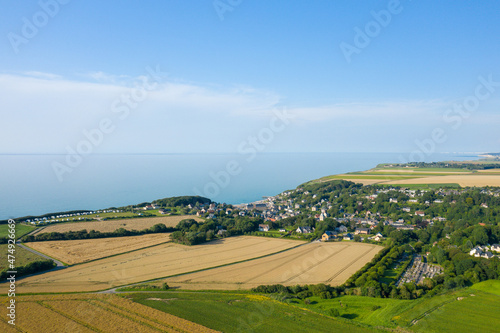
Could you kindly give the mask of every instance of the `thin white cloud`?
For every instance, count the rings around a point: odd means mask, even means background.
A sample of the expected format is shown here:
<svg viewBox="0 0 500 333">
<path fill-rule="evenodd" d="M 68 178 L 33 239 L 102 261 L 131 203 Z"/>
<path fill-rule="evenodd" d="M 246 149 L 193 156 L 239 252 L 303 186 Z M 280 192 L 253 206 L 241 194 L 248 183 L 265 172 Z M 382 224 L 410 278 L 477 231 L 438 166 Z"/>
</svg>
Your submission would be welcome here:
<svg viewBox="0 0 500 333">
<path fill-rule="evenodd" d="M 126 75 L 116 75 L 107 73 L 100 71 L 94 71 L 96 72 L 91 72 L 78 75 L 84 78 L 90 79 L 93 81 L 100 83 L 112 84 L 117 85 L 124 85 L 128 83 L 132 78 L 130 76 Z"/>
<path fill-rule="evenodd" d="M 145 147 L 152 152 L 178 151 L 187 152 L 209 151 L 215 147 L 217 151 L 234 151 L 238 142 L 268 126 L 275 105 L 283 105 L 283 98 L 277 93 L 244 86 L 220 87 L 181 82 L 166 81 L 158 83 L 136 107 L 130 110 L 130 115 L 124 121 L 112 108 L 117 102 L 124 106 L 122 98 L 135 90 L 145 77 L 135 78 L 96 72 L 90 82 L 65 79 L 49 73 L 31 72 L 31 75 L 0 74 L 0 115 L 3 123 L 9 125 L 0 134 L 0 153 L 11 152 L 64 152 L 66 146 L 75 146 L 82 138 L 83 131 L 96 128 L 102 119 L 109 118 L 117 128 L 101 148 L 107 152 L 141 151 Z M 457 101 L 441 100 L 398 100 L 360 103 L 345 103 L 317 106 L 287 106 L 288 113 L 295 116 L 285 133 L 280 134 L 273 151 L 286 151 L 293 147 L 299 151 L 306 151 L 311 147 L 318 151 L 332 151 L 331 144 L 335 143 L 335 151 L 340 151 L 341 146 L 350 151 L 360 146 L 366 151 L 385 151 L 389 145 L 393 151 L 404 142 L 411 144 L 417 138 L 426 136 L 433 128 L 450 125 L 443 122 L 443 114 Z M 500 119 L 500 115 L 481 109 L 463 122 L 471 124 L 480 123 L 485 124 L 485 133 L 495 131 Z M 347 135 L 352 138 L 347 144 L 344 139 Z"/>
<path fill-rule="evenodd" d="M 355 119 L 361 122 L 367 120 L 377 123 L 404 119 L 416 121 L 420 119 L 427 121 L 431 118 L 435 119 L 440 112 L 450 104 L 448 102 L 439 100 L 421 101 L 404 100 L 402 101 L 392 101 L 372 103 L 344 103 L 325 106 L 311 107 L 293 107 L 289 110 L 300 119 L 309 122 L 320 122 L 332 120 Z"/>
<path fill-rule="evenodd" d="M 44 79 L 49 80 L 57 80 L 62 79 L 62 76 L 50 73 L 41 72 L 37 71 L 27 71 L 23 73 L 26 76 Z"/>
</svg>

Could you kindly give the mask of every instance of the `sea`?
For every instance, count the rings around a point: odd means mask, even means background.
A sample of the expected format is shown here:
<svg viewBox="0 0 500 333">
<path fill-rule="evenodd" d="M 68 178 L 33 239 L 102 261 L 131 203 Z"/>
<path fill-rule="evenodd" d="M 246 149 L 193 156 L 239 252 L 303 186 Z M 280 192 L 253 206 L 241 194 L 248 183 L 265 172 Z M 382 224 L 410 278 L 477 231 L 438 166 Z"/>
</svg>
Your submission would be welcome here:
<svg viewBox="0 0 500 333">
<path fill-rule="evenodd" d="M 254 156 L 237 154 L 204 154 L 94 154 L 71 160 L 72 156 L 60 155 L 0 155 L 0 220 L 74 210 L 94 210 L 140 203 L 167 197 L 187 195 L 201 195 L 220 203 L 237 204 L 257 201 L 266 196 L 273 196 L 311 180 L 329 175 L 370 169 L 381 163 L 399 163 L 412 157 L 407 153 L 261 153 Z M 424 156 L 425 161 L 474 160 L 478 155 L 459 153 L 435 153 Z"/>
</svg>

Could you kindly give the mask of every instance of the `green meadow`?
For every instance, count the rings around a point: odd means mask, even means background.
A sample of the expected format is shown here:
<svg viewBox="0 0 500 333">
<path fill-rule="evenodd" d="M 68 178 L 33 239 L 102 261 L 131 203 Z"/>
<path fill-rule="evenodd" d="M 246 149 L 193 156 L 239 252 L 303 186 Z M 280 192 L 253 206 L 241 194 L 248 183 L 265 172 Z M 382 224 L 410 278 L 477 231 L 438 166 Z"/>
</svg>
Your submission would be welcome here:
<svg viewBox="0 0 500 333">
<path fill-rule="evenodd" d="M 125 295 L 125 297 L 130 298 L 134 301 L 206 326 L 213 329 L 225 332 L 274 332 L 278 333 L 285 332 L 376 332 L 381 330 L 369 328 L 343 318 L 334 318 L 303 308 L 275 301 L 266 296 L 251 294 L 246 294 L 211 292 L 166 292 L 164 293 L 138 293 Z"/>
<path fill-rule="evenodd" d="M 15 257 L 15 266 L 17 267 L 24 266 L 32 262 L 40 260 L 44 260 L 46 259 L 23 248 L 16 246 L 15 251 L 12 255 L 16 256 Z M 8 244 L 0 244 L 0 271 L 6 270 L 9 264 L 8 259 L 9 252 L 8 251 Z"/>
<path fill-rule="evenodd" d="M 244 292 L 203 292 L 171 291 L 160 293 L 135 293 L 122 295 L 135 301 L 220 331 L 228 332 L 241 331 L 270 332 L 330 332 L 334 331 L 353 332 L 405 331 L 424 332 L 499 332 L 500 320 L 498 313 L 500 306 L 500 280 L 489 280 L 475 285 L 471 287 L 449 292 L 433 297 L 423 297 L 416 300 L 384 299 L 359 296 L 343 296 L 331 299 L 322 299 L 318 297 L 311 297 L 306 300 L 286 298 L 281 302 L 271 299 L 269 295 L 261 295 Z"/>
<path fill-rule="evenodd" d="M 463 291 L 456 294 L 456 298 L 422 317 L 418 320 L 410 328 L 416 332 L 441 332 L 445 331 L 460 332 L 500 332 L 500 318 L 499 314 L 500 306 L 500 281 L 494 280 L 488 280 L 475 285 Z"/>
<path fill-rule="evenodd" d="M 34 230 L 36 227 L 18 223 L 16 223 L 16 229 L 15 227 L 16 233 L 16 239 L 17 239 L 26 234 Z M 0 238 L 7 237 L 8 237 L 9 233 L 9 225 L 7 224 L 0 224 Z"/>
</svg>

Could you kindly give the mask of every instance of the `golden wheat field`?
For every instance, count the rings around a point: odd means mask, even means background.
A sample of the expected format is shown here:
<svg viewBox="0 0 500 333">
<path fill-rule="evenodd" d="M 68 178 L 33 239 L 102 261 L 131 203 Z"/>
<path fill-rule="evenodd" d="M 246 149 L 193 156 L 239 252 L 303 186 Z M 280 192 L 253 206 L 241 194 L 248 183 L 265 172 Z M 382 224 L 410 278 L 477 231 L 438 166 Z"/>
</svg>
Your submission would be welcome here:
<svg viewBox="0 0 500 333">
<path fill-rule="evenodd" d="M 402 180 L 396 180 L 384 182 L 384 184 L 437 184 L 454 183 L 458 184 L 463 187 L 471 186 L 471 187 L 475 186 L 479 187 L 486 186 L 500 186 L 500 175 L 496 174 L 470 174 L 466 175 L 458 175 L 436 176 L 429 176 L 422 178 L 417 178 Z"/>
<path fill-rule="evenodd" d="M 249 289 L 259 285 L 278 284 L 288 285 L 305 284 L 315 284 L 322 283 L 334 285 L 339 285 L 346 281 L 349 277 L 373 258 L 383 247 L 375 245 L 361 243 L 339 242 L 324 243 L 313 242 L 287 251 L 255 260 L 232 265 L 174 277 L 165 280 L 170 286 L 193 290 L 210 289 Z"/>
<path fill-rule="evenodd" d="M 100 221 L 80 222 L 58 223 L 46 227 L 40 230 L 37 234 L 40 234 L 52 232 L 64 232 L 86 230 L 88 231 L 93 230 L 103 232 L 111 232 L 121 228 L 128 230 L 142 230 L 147 229 L 156 224 L 162 223 L 167 227 L 175 227 L 181 220 L 188 219 L 194 219 L 202 223 L 203 219 L 190 215 L 184 215 L 182 216 L 171 216 L 161 217 L 141 218 Z"/>
<path fill-rule="evenodd" d="M 136 236 L 79 240 L 57 241 L 31 242 L 24 245 L 71 265 L 85 262 L 135 250 L 152 246 L 170 241 L 170 233 L 162 233 L 160 234 L 151 234 Z"/>
<path fill-rule="evenodd" d="M 16 296 L 16 327 L 7 323 L 8 317 L 3 315 L 0 321 L 0 332 L 120 332 L 217 332 L 203 326 L 128 300 L 115 295 L 105 294 L 76 294 L 72 295 L 50 295 Z M 5 309 L 8 301 L 7 297 L 0 297 L 0 305 Z"/>
<path fill-rule="evenodd" d="M 305 243 L 301 241 L 245 236 L 228 238 L 194 246 L 188 246 L 171 243 L 164 244 L 75 266 L 64 269 L 26 278 L 18 281 L 17 286 L 17 292 L 22 293 L 52 292 L 52 293 L 102 290 L 124 285 L 195 271 L 255 258 L 267 255 L 295 247 Z"/>
</svg>

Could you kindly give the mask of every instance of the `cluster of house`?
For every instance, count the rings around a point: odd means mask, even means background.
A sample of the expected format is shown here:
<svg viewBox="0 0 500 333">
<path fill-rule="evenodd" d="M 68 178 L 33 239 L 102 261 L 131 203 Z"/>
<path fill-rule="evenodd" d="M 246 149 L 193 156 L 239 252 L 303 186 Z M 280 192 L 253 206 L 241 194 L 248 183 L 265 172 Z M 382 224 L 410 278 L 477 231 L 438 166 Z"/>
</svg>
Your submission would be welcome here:
<svg viewBox="0 0 500 333">
<path fill-rule="evenodd" d="M 348 230 L 346 226 L 341 225 L 333 231 L 326 231 L 322 234 L 321 241 L 330 241 L 339 238 L 346 240 L 350 240 L 354 239 L 353 234 L 347 232 Z M 316 228 L 307 226 L 300 226 L 294 231 L 298 234 L 309 234 L 314 232 Z M 357 228 L 354 233 L 354 235 L 369 235 L 371 230 L 372 229 L 366 228 Z M 259 224 L 259 231 L 264 232 L 270 231 L 270 227 L 269 224 Z M 367 238 L 375 241 L 380 241 L 383 239 L 383 235 L 381 233 L 377 233 L 377 234 Z M 288 233 L 285 229 L 278 230 L 283 233 Z M 363 236 L 360 240 L 364 240 Z"/>
<path fill-rule="evenodd" d="M 324 199 L 319 200 L 315 205 L 309 205 L 303 198 L 300 202 L 289 197 L 295 192 L 307 195 L 311 195 L 314 200 L 318 196 L 298 187 L 298 189 L 284 192 L 274 197 L 267 197 L 267 200 L 257 203 L 244 204 L 236 207 L 240 216 L 262 217 L 266 222 L 270 221 L 273 222 L 307 212 L 318 221 L 322 221 L 329 217 L 328 210 L 332 209 L 332 204 L 328 200 Z M 344 217 L 335 217 L 335 219 L 341 223 L 346 223 L 353 221 L 358 225 L 367 225 L 371 228 L 375 227 L 379 222 L 382 217 L 377 213 L 367 212 L 366 217 L 364 218 L 355 217 L 355 214 L 344 214 Z M 425 192 L 424 190 L 419 194 L 414 190 L 406 189 L 386 188 L 388 189 L 379 190 L 374 194 L 365 196 L 368 199 L 374 201 L 380 193 L 387 193 L 391 191 L 401 192 L 410 197 L 408 203 L 418 203 L 417 197 Z M 401 230 L 412 230 L 416 227 L 407 224 L 401 219 L 394 221 L 387 219 L 384 223 Z M 416 216 L 425 217 L 425 212 L 421 210 L 412 211 L 411 207 L 403 207 L 402 210 Z M 438 195 L 459 194 L 465 190 L 451 190 L 445 191 L 437 191 Z M 435 217 L 432 219 L 425 219 L 424 221 L 431 225 L 436 221 L 445 221 L 446 219 L 442 217 Z M 395 198 L 390 198 L 389 201 L 396 203 L 399 201 Z M 442 199 L 435 199 L 434 203 L 443 203 Z M 230 215 L 233 210 L 229 210 L 225 212 Z M 492 194 L 498 195 L 496 192 Z M 200 213 L 204 213 L 203 209 Z M 430 202 L 425 203 L 430 204 Z"/>
<path fill-rule="evenodd" d="M 338 227 L 333 231 L 325 231 L 322 236 L 321 240 L 326 242 L 327 241 L 333 240 L 338 238 L 342 238 L 344 240 L 353 240 L 354 238 L 352 233 L 347 233 L 347 227 L 343 225 Z M 354 235 L 369 235 L 371 230 L 372 229 L 366 228 L 357 228 L 354 233 Z M 383 235 L 381 233 L 377 233 L 377 234 L 367 238 L 379 242 L 383 239 Z M 364 237 L 361 237 L 361 241 L 365 239 Z"/>
<path fill-rule="evenodd" d="M 491 251 L 495 252 L 500 253 L 500 245 L 498 244 L 492 244 L 494 245 L 478 246 L 477 246 L 470 250 L 469 254 L 472 256 L 477 257 L 483 258 L 490 259 L 496 256 L 500 258 L 500 256 L 498 255 L 494 255 Z"/>
<path fill-rule="evenodd" d="M 151 210 L 158 209 L 161 207 L 155 204 L 150 204 L 148 205 L 147 205 L 141 208 L 137 208 L 135 209 L 147 210 Z"/>
<path fill-rule="evenodd" d="M 347 240 L 349 241 L 354 239 L 353 233 L 347 233 L 347 228 L 342 225 L 334 231 L 325 231 L 322 236 L 321 240 L 326 242 L 327 241 L 333 240 L 338 238 L 342 238 L 343 240 Z M 370 229 L 366 228 L 359 228 L 355 230 L 354 235 L 370 235 Z M 384 236 L 380 233 L 377 233 L 376 235 L 368 237 L 369 240 L 373 240 L 378 242 L 382 240 Z M 361 241 L 365 240 L 365 236 L 360 238 Z M 345 228 L 343 231 L 341 227 Z"/>
<path fill-rule="evenodd" d="M 122 212 L 119 210 L 100 210 L 96 211 L 92 211 L 76 213 L 56 215 L 47 217 L 28 219 L 23 222 L 35 225 L 42 223 L 48 223 L 59 222 L 70 221 L 70 219 L 73 221 L 83 220 L 86 219 L 86 216 L 95 214 L 104 213 L 117 213 Z"/>
<path fill-rule="evenodd" d="M 215 203 L 210 203 L 207 208 L 205 205 L 199 205 L 200 208 L 197 210 L 196 214 L 197 216 L 201 216 L 207 213 L 209 214 L 207 218 L 211 219 L 215 219 L 216 218 L 215 214 L 221 211 L 221 208 Z M 186 208 L 193 209 L 197 209 L 196 207 L 190 204 Z M 228 209 L 227 211 L 226 209 L 226 214 L 228 215 L 232 213 L 232 210 Z"/>
</svg>

